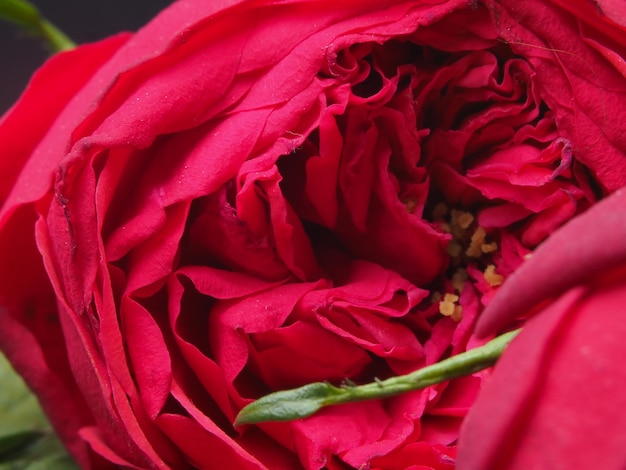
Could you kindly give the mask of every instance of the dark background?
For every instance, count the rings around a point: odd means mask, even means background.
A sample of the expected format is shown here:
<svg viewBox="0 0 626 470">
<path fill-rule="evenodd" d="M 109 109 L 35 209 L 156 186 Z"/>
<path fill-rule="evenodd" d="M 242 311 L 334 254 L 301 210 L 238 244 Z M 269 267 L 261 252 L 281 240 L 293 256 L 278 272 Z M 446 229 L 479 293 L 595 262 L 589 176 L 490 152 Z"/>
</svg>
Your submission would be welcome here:
<svg viewBox="0 0 626 470">
<path fill-rule="evenodd" d="M 121 31 L 135 31 L 146 23 L 160 11 L 173 2 L 173 0 L 30 0 L 44 16 L 64 32 L 77 44 L 92 42 Z M 4 113 L 18 98 L 28 82 L 30 76 L 49 56 L 41 40 L 26 36 L 17 27 L 0 19 L 0 115 Z"/>
</svg>

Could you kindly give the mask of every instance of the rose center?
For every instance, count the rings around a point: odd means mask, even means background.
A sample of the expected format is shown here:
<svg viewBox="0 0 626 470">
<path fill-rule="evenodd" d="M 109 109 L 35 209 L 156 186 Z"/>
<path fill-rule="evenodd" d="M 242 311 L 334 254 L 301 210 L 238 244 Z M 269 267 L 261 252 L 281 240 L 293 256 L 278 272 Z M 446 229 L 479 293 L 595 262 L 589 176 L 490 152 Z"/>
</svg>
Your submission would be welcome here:
<svg viewBox="0 0 626 470">
<path fill-rule="evenodd" d="M 478 35 L 470 30 L 479 23 L 483 33 L 489 28 L 479 10 L 475 24 L 462 23 L 453 15 L 436 25 L 384 43 L 356 44 L 330 55 L 310 86 L 320 91 L 314 122 L 295 120 L 286 140 L 297 142 L 291 152 L 281 156 L 267 154 L 245 161 L 236 177 L 213 194 L 194 203 L 188 231 L 190 253 L 183 254 L 183 261 L 243 274 L 254 280 L 242 300 L 220 300 L 219 314 L 211 314 L 212 355 L 237 364 L 236 380 L 240 387 L 251 377 L 260 377 L 271 390 L 292 387 L 316 380 L 370 380 L 413 370 L 465 349 L 476 317 L 504 279 L 520 265 L 527 254 L 554 229 L 585 208 L 594 197 L 586 169 L 574 157 L 570 142 L 562 137 L 534 79 L 534 68 L 498 41 L 495 32 Z M 226 336 L 239 346 L 224 352 L 218 347 Z M 305 375 L 301 364 L 311 364 Z"/>
</svg>

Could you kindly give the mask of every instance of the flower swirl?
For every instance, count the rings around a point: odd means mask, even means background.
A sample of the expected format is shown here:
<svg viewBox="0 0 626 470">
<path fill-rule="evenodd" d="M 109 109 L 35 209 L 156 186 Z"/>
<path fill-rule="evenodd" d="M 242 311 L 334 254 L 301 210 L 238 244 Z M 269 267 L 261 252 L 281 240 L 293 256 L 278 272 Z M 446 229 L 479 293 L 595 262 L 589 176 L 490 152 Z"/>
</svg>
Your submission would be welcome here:
<svg viewBox="0 0 626 470">
<path fill-rule="evenodd" d="M 452 469 L 460 424 L 479 390 L 482 374 L 382 401 L 338 406 L 294 423 L 272 423 L 235 429 L 231 423 L 241 407 L 270 391 L 322 380 L 349 384 L 412 371 L 473 346 L 473 323 L 500 283 L 520 265 L 526 255 L 555 229 L 625 181 L 624 134 L 607 116 L 626 111 L 625 84 L 610 56 L 604 63 L 597 56 L 610 41 L 604 34 L 555 3 L 519 12 L 514 2 L 393 2 L 382 9 L 375 1 L 332 5 L 327 2 L 234 2 L 221 6 L 189 0 L 177 2 L 135 35 L 122 35 L 54 57 L 35 77 L 29 89 L 0 125 L 0 141 L 16 158 L 1 164 L 9 177 L 0 189 L 0 256 L 9 261 L 0 272 L 0 344 L 38 394 L 69 449 L 84 467 L 177 468 L 408 468 L 408 464 Z M 41 101 L 50 86 L 65 85 L 60 95 Z M 563 23 L 556 36 L 544 30 L 555 18 Z M 26 125 L 39 105 L 44 108 L 33 126 Z M 16 138 L 15 129 L 28 130 L 30 139 Z M 608 160 L 619 172 L 606 170 Z"/>
</svg>

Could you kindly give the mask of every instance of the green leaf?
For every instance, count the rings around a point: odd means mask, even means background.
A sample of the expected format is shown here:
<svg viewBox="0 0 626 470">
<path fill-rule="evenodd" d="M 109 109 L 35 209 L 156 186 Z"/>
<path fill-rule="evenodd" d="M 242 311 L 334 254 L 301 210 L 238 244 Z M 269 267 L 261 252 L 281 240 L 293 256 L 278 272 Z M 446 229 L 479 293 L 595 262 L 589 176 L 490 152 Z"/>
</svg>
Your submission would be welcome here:
<svg viewBox="0 0 626 470">
<path fill-rule="evenodd" d="M 0 436 L 0 459 L 4 456 L 22 448 L 32 443 L 42 437 L 42 433 L 38 431 L 19 431 L 17 432 Z"/>
<path fill-rule="evenodd" d="M 0 0 L 0 18 L 16 24 L 30 34 L 38 36 L 44 40 L 49 48 L 54 52 L 58 52 L 66 50 L 73 49 L 75 45 L 64 33 L 51 23 L 41 16 L 39 10 L 26 0 Z"/>
<path fill-rule="evenodd" d="M 23 380 L 16 374 L 5 357 L 0 354 L 0 382 L 2 385 L 0 396 L 0 439 L 6 438 L 7 436 L 24 432 L 36 431 L 42 433 L 50 429 L 50 427 L 38 404 L 37 400 L 30 392 Z"/>
<path fill-rule="evenodd" d="M 265 396 L 245 407 L 236 417 L 235 426 L 268 421 L 286 421 L 309 416 L 324 406 L 329 397 L 343 393 L 342 389 L 325 382 L 310 383 L 302 387 L 290 390 L 276 392 Z"/>
<path fill-rule="evenodd" d="M 0 470 L 64 470 L 79 469 L 54 433 L 34 396 L 23 381 L 15 372 L 4 356 L 0 354 L 0 382 L 3 386 L 0 390 Z"/>
<path fill-rule="evenodd" d="M 24 467 L 23 470 L 70 470 L 74 469 L 79 470 L 78 466 L 68 454 L 64 452 L 60 452 L 40 459 L 33 462 Z"/>
<path fill-rule="evenodd" d="M 234 423 L 235 426 L 271 421 L 285 421 L 302 418 L 312 415 L 324 406 L 374 399 L 379 399 L 419 389 L 464 375 L 468 375 L 491 366 L 495 363 L 511 340 L 521 331 L 515 330 L 502 335 L 482 346 L 462 353 L 408 374 L 357 386 L 351 385 L 336 387 L 324 382 L 312 383 L 299 388 L 272 393 L 253 402 L 244 407 L 237 416 Z"/>
<path fill-rule="evenodd" d="M 33 444 L 19 452 L 11 454 L 8 458 L 0 460 L 0 470 L 77 470 L 80 468 L 67 453 L 53 433 L 49 432 L 48 434 L 37 441 Z"/>
</svg>

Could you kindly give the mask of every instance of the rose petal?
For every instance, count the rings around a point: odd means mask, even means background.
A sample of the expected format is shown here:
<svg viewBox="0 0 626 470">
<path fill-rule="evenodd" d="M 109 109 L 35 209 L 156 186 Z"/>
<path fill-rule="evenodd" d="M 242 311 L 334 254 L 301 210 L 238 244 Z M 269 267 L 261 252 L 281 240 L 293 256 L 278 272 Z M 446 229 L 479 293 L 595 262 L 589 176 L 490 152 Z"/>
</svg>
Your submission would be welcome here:
<svg viewBox="0 0 626 470">
<path fill-rule="evenodd" d="M 622 444 L 626 438 L 626 422 L 620 410 L 626 406 L 623 389 L 626 384 L 626 373 L 619 360 L 626 352 L 623 340 L 626 330 L 624 322 L 618 321 L 626 301 L 625 273 L 623 268 L 601 278 L 590 286 L 573 290 L 551 305 L 540 315 L 527 322 L 523 330 L 507 349 L 463 425 L 460 440 L 458 467 L 462 469 L 507 468 L 516 469 L 539 468 L 593 468 L 614 469 L 623 468 L 626 463 L 626 453 Z"/>
</svg>

